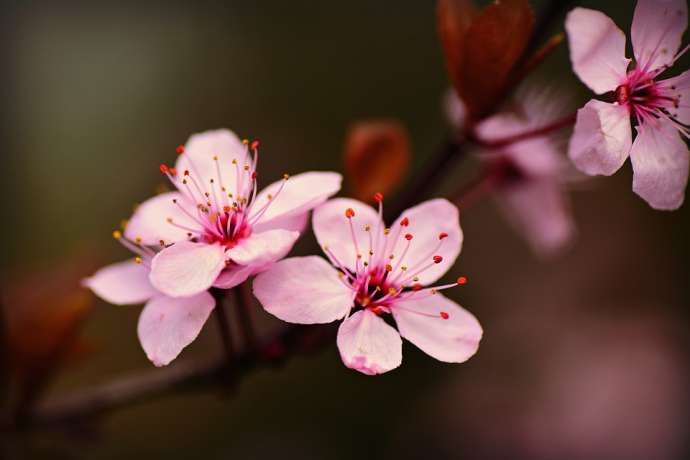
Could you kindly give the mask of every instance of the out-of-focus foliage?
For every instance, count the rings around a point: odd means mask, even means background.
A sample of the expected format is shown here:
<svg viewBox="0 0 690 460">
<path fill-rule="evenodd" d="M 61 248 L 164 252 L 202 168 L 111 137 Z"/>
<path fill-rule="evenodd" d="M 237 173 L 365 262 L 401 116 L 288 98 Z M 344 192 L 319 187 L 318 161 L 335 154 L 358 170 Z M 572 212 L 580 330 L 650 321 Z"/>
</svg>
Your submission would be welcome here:
<svg viewBox="0 0 690 460">
<path fill-rule="evenodd" d="M 533 13 L 528 0 L 497 0 L 477 13 L 470 1 L 461 0 L 440 0 L 438 8 L 438 28 L 445 54 L 447 67 L 452 82 L 457 92 L 467 107 L 470 119 L 476 121 L 488 114 L 502 96 L 516 65 L 521 58 L 531 37 L 534 23 Z"/>
<path fill-rule="evenodd" d="M 407 132 L 400 122 L 393 120 L 373 120 L 369 121 L 361 121 L 351 126 L 346 138 L 344 150 L 345 166 L 351 194 L 356 198 L 363 201 L 372 201 L 375 193 L 379 192 L 385 195 L 395 190 L 406 174 L 410 161 L 410 145 Z"/>
</svg>

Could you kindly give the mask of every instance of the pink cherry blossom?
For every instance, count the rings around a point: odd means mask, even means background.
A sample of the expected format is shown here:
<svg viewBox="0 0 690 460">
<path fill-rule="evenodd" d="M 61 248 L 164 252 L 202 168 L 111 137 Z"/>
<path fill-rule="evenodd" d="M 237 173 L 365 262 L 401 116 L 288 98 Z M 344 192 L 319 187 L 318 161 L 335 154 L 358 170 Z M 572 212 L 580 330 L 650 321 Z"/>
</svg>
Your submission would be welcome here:
<svg viewBox="0 0 690 460">
<path fill-rule="evenodd" d="M 342 360 L 346 366 L 368 375 L 380 374 L 398 367 L 402 361 L 402 336 L 433 357 L 444 362 L 464 362 L 476 353 L 483 331 L 475 317 L 438 291 L 466 283 L 463 277 L 452 283 L 431 288 L 422 287 L 438 280 L 453 264 L 461 249 L 462 237 L 457 208 L 448 201 L 441 199 L 430 200 L 405 211 L 390 228 L 386 228 L 382 219 L 382 197 L 377 193 L 378 211 L 359 201 L 343 198 L 333 199 L 315 209 L 313 219 L 314 232 L 328 259 L 317 256 L 286 258 L 256 277 L 253 285 L 254 293 L 268 312 L 285 321 L 304 324 L 326 323 L 345 318 L 338 330 L 337 343 Z M 384 320 L 389 314 L 396 325 L 397 330 Z"/>
<path fill-rule="evenodd" d="M 636 6 L 631 30 L 634 64 L 625 55 L 626 36 L 609 17 L 596 10 L 577 8 L 568 13 L 566 27 L 570 45 L 570 55 L 574 71 L 583 82 L 597 94 L 603 94 L 607 102 L 593 99 L 578 111 L 576 126 L 569 148 L 569 156 L 580 170 L 590 175 L 610 175 L 617 171 L 629 156 L 634 170 L 633 190 L 655 209 L 672 210 L 682 206 L 688 178 L 689 160 L 688 149 L 683 139 L 690 137 L 690 72 L 685 72 L 676 77 L 665 79 L 659 78 L 688 48 L 678 51 L 688 21 L 686 0 L 639 0 Z M 637 134 L 633 143 L 631 121 Z"/>
<path fill-rule="evenodd" d="M 527 241 L 535 253 L 541 256 L 551 256 L 561 251 L 571 243 L 575 235 L 575 228 L 566 187 L 573 178 L 572 170 L 560 149 L 557 139 L 545 135 L 512 142 L 495 149 L 480 151 L 480 158 L 490 170 L 501 176 L 492 183 L 494 194 L 502 212 L 513 226 Z M 521 102 L 520 108 L 512 112 L 503 112 L 486 119 L 475 128 L 477 136 L 486 143 L 514 136 L 540 128 L 560 117 L 564 101 L 552 91 L 530 89 L 522 92 L 519 98 Z M 452 92 L 445 97 L 445 107 L 449 121 L 457 128 L 461 127 L 465 112 L 463 102 Z"/>
<path fill-rule="evenodd" d="M 258 142 L 241 141 L 230 130 L 215 130 L 193 135 L 184 147 L 178 147 L 179 158 L 174 168 L 161 164 L 161 170 L 176 187 L 177 191 L 156 196 L 143 203 L 136 211 L 126 227 L 125 236 L 130 240 L 145 245 L 158 245 L 163 248 L 151 261 L 150 281 L 155 288 L 171 297 L 186 297 L 206 291 L 209 287 L 232 288 L 287 255 L 305 226 L 309 211 L 339 190 L 342 177 L 334 172 L 308 172 L 278 181 L 257 194 Z"/>
<path fill-rule="evenodd" d="M 174 360 L 185 347 L 195 340 L 216 304 L 214 298 L 206 291 L 185 298 L 173 298 L 158 291 L 149 281 L 150 264 L 156 253 L 153 249 L 128 240 L 115 231 L 115 237 L 138 255 L 135 259 L 112 264 L 100 269 L 92 276 L 84 280 L 83 284 L 104 300 L 117 305 L 146 303 L 139 318 L 137 331 L 141 345 L 150 361 L 157 366 L 164 366 Z"/>
</svg>

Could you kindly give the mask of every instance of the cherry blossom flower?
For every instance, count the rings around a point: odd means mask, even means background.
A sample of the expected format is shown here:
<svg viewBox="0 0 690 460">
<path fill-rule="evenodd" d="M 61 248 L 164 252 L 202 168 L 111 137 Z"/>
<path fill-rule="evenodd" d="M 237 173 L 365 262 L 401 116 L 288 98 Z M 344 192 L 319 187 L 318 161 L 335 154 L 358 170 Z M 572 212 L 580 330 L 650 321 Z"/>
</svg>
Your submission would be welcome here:
<svg viewBox="0 0 690 460">
<path fill-rule="evenodd" d="M 552 256 L 566 248 L 572 241 L 576 233 L 566 187 L 573 178 L 573 171 L 561 150 L 557 139 L 545 134 L 509 143 L 494 149 L 482 149 L 479 156 L 491 174 L 492 181 L 488 186 L 492 188 L 500 209 L 512 225 L 527 241 L 537 255 L 545 257 Z M 550 91 L 530 89 L 522 92 L 519 99 L 521 103 L 517 111 L 503 112 L 486 119 L 475 127 L 476 135 L 486 144 L 540 128 L 560 117 L 563 100 Z M 444 104 L 449 122 L 457 129 L 461 128 L 465 118 L 464 105 L 454 92 L 449 92 L 445 97 Z"/>
<path fill-rule="evenodd" d="M 127 239 L 117 230 L 112 235 L 125 246 L 137 254 L 135 259 L 112 264 L 102 268 L 93 275 L 83 281 L 83 285 L 89 288 L 97 295 L 112 304 L 119 305 L 146 303 L 139 318 L 137 330 L 141 345 L 150 361 L 157 366 L 164 366 L 174 360 L 185 347 L 195 340 L 216 304 L 212 295 L 206 291 L 185 298 L 173 298 L 158 291 L 149 280 L 151 263 L 156 254 L 155 250 Z"/>
<path fill-rule="evenodd" d="M 453 264 L 461 249 L 462 237 L 457 208 L 446 200 L 438 199 L 427 201 L 405 211 L 389 229 L 385 227 L 382 218 L 382 196 L 377 193 L 378 211 L 358 201 L 345 198 L 332 199 L 314 210 L 313 226 L 317 239 L 324 249 L 328 262 L 320 256 L 297 257 L 284 259 L 256 277 L 253 285 L 254 293 L 268 312 L 287 322 L 306 324 L 326 323 L 345 318 L 338 330 L 337 343 L 342 360 L 346 366 L 368 375 L 380 374 L 398 367 L 402 361 L 402 336 L 431 356 L 443 362 L 464 362 L 476 353 L 483 331 L 475 316 L 438 292 L 467 282 L 463 277 L 455 282 L 431 288 L 422 287 L 438 280 Z M 397 330 L 384 320 L 389 314 L 394 320 Z"/>
<path fill-rule="evenodd" d="M 232 288 L 288 254 L 306 224 L 309 211 L 339 190 L 342 178 L 339 174 L 331 172 L 308 172 L 274 183 L 257 194 L 258 142 L 241 141 L 230 130 L 216 130 L 193 135 L 184 147 L 178 147 L 179 158 L 174 168 L 161 164 L 161 170 L 176 187 L 177 191 L 162 194 L 148 200 L 138 207 L 125 229 L 125 236 L 136 243 L 149 246 L 158 245 L 163 248 L 151 260 L 150 282 L 156 289 L 172 297 L 185 297 L 201 293 L 213 286 L 220 288 Z"/>
<path fill-rule="evenodd" d="M 690 137 L 690 72 L 686 71 L 678 76 L 666 79 L 659 78 L 688 48 L 678 52 L 683 34 L 688 24 L 686 0 L 639 0 L 636 5 L 631 30 L 634 64 L 625 55 L 626 36 L 609 17 L 596 10 L 577 8 L 568 13 L 565 24 L 570 44 L 570 56 L 575 73 L 594 92 L 603 96 L 608 102 L 592 99 L 578 111 L 576 126 L 569 148 L 570 157 L 578 168 L 589 175 L 610 175 L 617 171 L 630 155 L 634 174 L 632 190 L 657 210 L 674 210 L 682 205 L 688 177 L 689 159 L 687 146 L 683 139 Z M 638 133 L 633 143 L 631 121 Z"/>
</svg>

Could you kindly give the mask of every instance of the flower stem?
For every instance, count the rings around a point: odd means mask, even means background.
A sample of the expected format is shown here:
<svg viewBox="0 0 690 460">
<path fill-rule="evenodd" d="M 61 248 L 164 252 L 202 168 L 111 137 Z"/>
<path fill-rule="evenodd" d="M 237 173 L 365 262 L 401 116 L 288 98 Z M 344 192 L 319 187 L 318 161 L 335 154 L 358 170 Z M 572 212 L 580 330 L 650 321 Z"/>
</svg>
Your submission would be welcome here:
<svg viewBox="0 0 690 460">
<path fill-rule="evenodd" d="M 251 293 L 249 289 L 249 284 L 245 282 L 232 289 L 235 297 L 235 303 L 237 307 L 240 325 L 240 329 L 243 336 L 243 339 L 249 351 L 253 351 L 256 350 L 257 346 L 256 334 L 253 326 L 252 315 L 252 310 L 253 302 Z"/>
</svg>

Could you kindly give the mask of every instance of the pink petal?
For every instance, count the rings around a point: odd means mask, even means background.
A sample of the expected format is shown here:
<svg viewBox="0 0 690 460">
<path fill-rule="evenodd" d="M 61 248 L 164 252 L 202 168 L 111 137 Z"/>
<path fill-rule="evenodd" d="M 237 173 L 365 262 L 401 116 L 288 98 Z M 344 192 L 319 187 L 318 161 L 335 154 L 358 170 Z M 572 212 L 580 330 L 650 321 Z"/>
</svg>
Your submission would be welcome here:
<svg viewBox="0 0 690 460">
<path fill-rule="evenodd" d="M 212 178 L 217 185 L 225 187 L 228 192 L 234 194 L 238 193 L 236 189 L 237 183 L 237 169 L 232 163 L 233 159 L 237 161 L 239 165 L 240 174 L 247 175 L 242 169 L 244 165 L 251 163 L 247 148 L 232 131 L 225 129 L 218 129 L 192 135 L 186 144 L 184 153 L 177 160 L 176 167 L 178 174 L 178 178 L 184 177 L 184 171 L 188 170 L 193 178 L 201 184 L 207 185 Z M 181 183 L 177 186 L 182 190 L 187 190 Z M 220 176 L 217 174 L 220 169 Z M 248 183 L 245 177 L 244 182 Z M 244 190 L 239 193 L 244 194 Z M 218 158 L 217 162 L 214 157 Z"/>
<path fill-rule="evenodd" d="M 580 79 L 584 83 L 597 94 L 615 90 L 623 81 L 630 60 L 625 57 L 625 35 L 609 17 L 599 11 L 578 7 L 569 12 L 566 18 L 565 25 L 570 47 L 570 58 L 574 71 Z"/>
<path fill-rule="evenodd" d="M 92 290 L 95 294 L 109 303 L 118 305 L 135 304 L 144 302 L 157 293 L 156 289 L 150 283 L 148 277 L 149 273 L 146 267 L 131 260 L 121 262 L 112 264 L 102 268 L 90 277 L 83 280 L 82 284 Z"/>
<path fill-rule="evenodd" d="M 207 320 L 215 305 L 215 299 L 207 292 L 203 292 L 190 297 L 180 298 L 173 298 L 165 296 L 157 296 L 148 302 L 140 315 L 137 330 L 140 342 L 149 360 L 156 366 L 165 366 L 175 359 L 185 347 L 195 340 Z"/>
<path fill-rule="evenodd" d="M 459 213 L 457 207 L 445 199 L 434 199 L 422 203 L 403 212 L 391 227 L 391 236 L 394 236 L 401 221 L 406 217 L 409 221 L 409 226 L 403 228 L 401 235 L 408 233 L 413 236 L 407 254 L 401 262 L 400 258 L 408 241 L 401 236 L 390 251 L 395 257 L 393 261 L 407 267 L 406 275 L 411 275 L 416 269 L 431 264 L 432 266 L 417 275 L 421 284 L 429 284 L 438 280 L 451 268 L 460 252 L 463 240 L 463 235 L 459 222 Z M 441 263 L 434 264 L 432 258 L 439 254 L 442 258 Z M 447 236 L 442 240 L 439 238 L 442 233 Z"/>
<path fill-rule="evenodd" d="M 130 241 L 141 237 L 141 244 L 159 246 L 161 239 L 167 244 L 187 239 L 187 230 L 178 227 L 170 223 L 168 219 L 172 219 L 174 223 L 193 229 L 201 229 L 201 225 L 183 212 L 172 200 L 177 200 L 178 204 L 185 207 L 192 215 L 196 214 L 196 210 L 179 192 L 169 192 L 151 198 L 139 205 L 127 224 L 124 234 Z"/>
<path fill-rule="evenodd" d="M 342 179 L 340 174 L 332 172 L 308 172 L 289 177 L 281 192 L 277 193 L 283 182 L 282 180 L 271 184 L 259 193 L 251 208 L 251 217 L 257 216 L 268 201 L 268 195 L 274 196 L 273 201 L 259 219 L 258 224 L 265 224 L 275 219 L 280 219 L 305 213 L 322 203 L 340 190 Z"/>
<path fill-rule="evenodd" d="M 274 264 L 267 270 L 257 275 L 253 283 L 253 291 L 265 310 L 282 320 L 293 323 L 305 324 L 328 323 L 344 317 L 353 305 L 354 292 L 340 280 L 338 271 L 322 258 L 317 256 L 286 258 Z"/>
<path fill-rule="evenodd" d="M 679 105 L 677 108 L 669 109 L 670 112 L 677 120 L 686 125 L 690 125 L 690 95 L 690 70 L 688 70 L 675 77 L 670 78 L 659 82 L 659 87 L 664 88 L 663 93 L 672 97 L 679 98 Z"/>
<path fill-rule="evenodd" d="M 575 235 L 575 226 L 568 201 L 562 189 L 562 185 L 555 180 L 541 179 L 537 179 L 503 189 L 498 199 L 510 221 L 515 227 L 527 240 L 538 255 L 549 256 L 558 252 L 570 244 Z"/>
<path fill-rule="evenodd" d="M 382 232 L 383 225 L 377 211 L 370 206 L 356 200 L 345 198 L 337 198 L 328 201 L 314 210 L 312 222 L 314 232 L 318 242 L 322 247 L 327 246 L 337 259 L 349 269 L 354 270 L 356 265 L 356 257 L 357 253 L 348 221 L 345 215 L 345 211 L 350 208 L 355 212 L 351 222 L 360 252 L 364 254 L 369 249 L 369 235 L 364 229 L 365 225 L 370 225 L 373 236 L 378 227 Z"/>
<path fill-rule="evenodd" d="M 275 230 L 270 230 L 260 233 L 253 233 L 248 237 L 240 241 L 237 246 L 227 251 L 227 255 L 236 263 L 240 265 L 261 265 L 281 259 L 287 255 L 300 235 L 300 232 L 277 229 Z"/>
<path fill-rule="evenodd" d="M 424 352 L 440 361 L 457 363 L 464 362 L 476 353 L 483 333 L 480 324 L 473 315 L 449 299 L 440 294 L 436 294 L 417 300 L 410 300 L 395 303 L 392 310 L 400 335 L 414 344 Z M 447 320 L 440 317 L 442 311 L 448 315 Z"/>
<path fill-rule="evenodd" d="M 402 363 L 402 341 L 398 332 L 378 316 L 367 309 L 358 311 L 344 321 L 338 329 L 337 343 L 343 363 L 349 368 L 354 369 L 366 375 L 378 375 L 396 368 Z"/>
<path fill-rule="evenodd" d="M 150 276 L 151 283 L 160 291 L 171 297 L 184 297 L 193 295 L 204 291 L 211 287 L 225 265 L 225 250 L 220 244 L 207 244 L 184 241 L 164 249 L 153 258 Z"/>
<path fill-rule="evenodd" d="M 451 126 L 458 129 L 464 126 L 467 116 L 467 110 L 462 100 L 458 97 L 457 93 L 453 88 L 449 88 L 446 92 L 443 99 L 443 105 L 445 109 L 446 116 Z"/>
<path fill-rule="evenodd" d="M 283 218 L 279 218 L 273 219 L 265 223 L 261 223 L 255 224 L 252 228 L 253 231 L 259 233 L 269 230 L 280 229 L 299 232 L 300 234 L 304 232 L 307 226 L 309 219 L 309 213 L 302 213 L 295 216 L 290 216 Z"/>
<path fill-rule="evenodd" d="M 252 266 L 245 266 L 233 264 L 223 270 L 212 285 L 215 287 L 223 289 L 229 289 L 238 285 L 245 281 L 248 277 L 257 272 L 258 267 Z"/>
<path fill-rule="evenodd" d="M 638 0 L 635 10 L 631 30 L 631 36 L 635 58 L 641 68 L 650 71 L 672 63 L 680 47 L 683 34 L 688 24 L 688 16 L 686 0 Z"/>
<path fill-rule="evenodd" d="M 584 107 L 578 110 L 574 132 L 570 140 L 569 149 L 569 156 L 577 168 L 588 175 L 611 175 L 619 169 L 625 161 L 629 153 L 632 141 L 631 127 L 627 107 L 610 104 L 596 100 L 590 100 Z"/>
<path fill-rule="evenodd" d="M 658 129 L 647 124 L 643 124 L 637 128 L 638 134 L 632 147 L 631 158 L 634 173 L 633 184 L 633 191 L 649 203 L 653 208 L 661 210 L 675 210 L 682 205 L 688 179 L 689 157 L 688 148 L 675 129 L 667 124 L 662 124 Z"/>
</svg>

